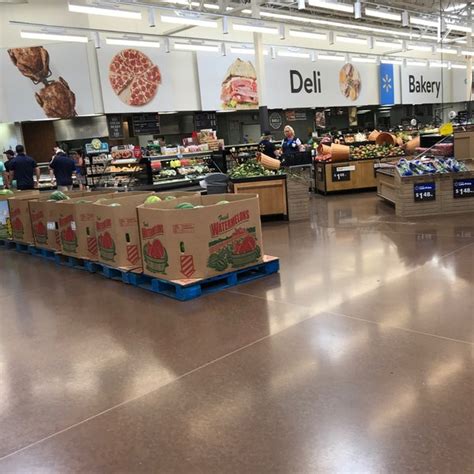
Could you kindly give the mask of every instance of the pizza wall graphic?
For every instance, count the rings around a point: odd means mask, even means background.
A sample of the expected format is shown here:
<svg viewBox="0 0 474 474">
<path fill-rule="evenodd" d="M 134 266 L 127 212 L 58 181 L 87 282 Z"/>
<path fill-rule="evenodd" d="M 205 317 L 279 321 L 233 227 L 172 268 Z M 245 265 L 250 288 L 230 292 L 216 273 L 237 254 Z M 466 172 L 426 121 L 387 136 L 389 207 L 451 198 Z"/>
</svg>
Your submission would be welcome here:
<svg viewBox="0 0 474 474">
<path fill-rule="evenodd" d="M 135 49 L 125 49 L 116 54 L 113 58 L 109 66 L 109 81 L 112 88 L 123 103 L 133 106 L 143 106 L 149 103 L 155 96 L 161 83 L 161 74 L 158 66 L 154 64 L 147 55 Z"/>
</svg>

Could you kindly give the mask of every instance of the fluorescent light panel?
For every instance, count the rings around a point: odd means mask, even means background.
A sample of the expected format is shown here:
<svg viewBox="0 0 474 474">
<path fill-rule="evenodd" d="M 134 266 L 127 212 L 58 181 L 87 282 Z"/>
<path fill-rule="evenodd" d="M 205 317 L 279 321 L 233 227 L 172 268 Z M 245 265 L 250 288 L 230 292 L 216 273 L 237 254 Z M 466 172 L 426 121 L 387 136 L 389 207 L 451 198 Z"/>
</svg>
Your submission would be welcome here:
<svg viewBox="0 0 474 474">
<path fill-rule="evenodd" d="M 197 51 L 218 52 L 221 48 L 217 45 L 192 44 L 188 43 L 175 43 L 174 45 L 174 49 L 178 50 L 191 51 Z"/>
<path fill-rule="evenodd" d="M 428 52 L 432 51 L 432 47 L 431 46 L 423 45 L 419 45 L 409 44 L 408 46 L 407 44 L 407 49 L 412 50 L 423 52 Z"/>
<path fill-rule="evenodd" d="M 429 20 L 422 18 L 410 16 L 410 24 L 425 26 L 437 28 L 439 25 L 439 20 L 437 21 Z"/>
<path fill-rule="evenodd" d="M 377 60 L 375 59 L 377 58 L 372 58 L 356 57 L 352 57 L 352 61 L 358 63 L 362 63 L 375 64 Z"/>
<path fill-rule="evenodd" d="M 325 34 L 309 32 L 305 31 L 293 30 L 289 29 L 289 36 L 293 37 L 302 38 L 325 40 L 327 39 L 327 35 Z"/>
<path fill-rule="evenodd" d="M 318 59 L 322 60 L 339 61 L 344 61 L 346 57 L 342 56 L 328 55 L 322 54 L 318 54 Z"/>
<path fill-rule="evenodd" d="M 463 54 L 461 55 L 470 56 L 474 56 L 474 51 L 469 51 L 465 50 L 461 52 Z"/>
<path fill-rule="evenodd" d="M 127 10 L 115 8 L 109 8 L 84 5 L 69 3 L 68 7 L 70 12 L 90 14 L 93 15 L 107 16 L 130 19 L 141 20 L 142 17 L 141 12 L 137 11 Z"/>
<path fill-rule="evenodd" d="M 352 44 L 362 44 L 366 45 L 367 44 L 367 40 L 366 39 L 343 36 L 336 35 L 336 42 Z"/>
<path fill-rule="evenodd" d="M 245 48 L 233 47 L 231 45 L 230 49 L 230 52 L 236 54 L 240 54 L 253 55 L 255 54 L 255 50 L 252 48 Z"/>
<path fill-rule="evenodd" d="M 85 36 L 81 36 L 64 34 L 64 35 L 57 33 L 34 32 L 26 31 L 21 31 L 20 34 L 21 38 L 28 39 L 37 39 L 53 41 L 69 42 L 88 43 L 89 38 Z"/>
<path fill-rule="evenodd" d="M 418 61 L 407 61 L 407 66 L 427 66 L 427 64 L 426 62 Z"/>
<path fill-rule="evenodd" d="M 402 46 L 401 42 L 397 43 L 398 42 L 392 42 L 375 40 L 375 45 L 376 47 L 391 48 L 399 48 Z"/>
<path fill-rule="evenodd" d="M 403 61 L 399 59 L 381 59 L 381 64 L 387 64 L 402 65 L 403 63 Z"/>
<path fill-rule="evenodd" d="M 309 59 L 311 54 L 302 52 L 282 51 L 278 51 L 277 54 L 277 56 L 283 57 L 300 58 L 305 59 Z"/>
<path fill-rule="evenodd" d="M 160 42 L 143 40 L 138 40 L 122 38 L 106 38 L 106 44 L 111 45 L 132 46 L 143 47 L 160 48 L 161 46 Z"/>
<path fill-rule="evenodd" d="M 245 24 L 240 24 L 236 23 L 238 24 L 233 24 L 232 26 L 235 31 L 254 32 L 266 34 L 278 34 L 278 29 L 276 28 L 266 26 L 262 26 Z"/>
<path fill-rule="evenodd" d="M 365 15 L 371 17 L 379 18 L 384 19 L 396 21 L 401 21 L 401 14 L 387 11 L 374 9 L 370 8 L 366 8 L 365 11 Z"/>
<path fill-rule="evenodd" d="M 353 13 L 354 9 L 353 5 L 346 4 L 335 2 L 327 2 L 320 0 L 308 0 L 308 4 L 311 6 L 321 8 L 337 11 L 340 11 L 349 13 Z"/>
<path fill-rule="evenodd" d="M 430 62 L 429 66 L 432 68 L 447 68 L 448 66 L 448 64 L 443 62 L 431 61 Z"/>
<path fill-rule="evenodd" d="M 446 26 L 451 30 L 454 31 L 458 31 L 468 33 L 472 33 L 472 28 L 465 26 L 457 24 L 446 22 Z"/>
<path fill-rule="evenodd" d="M 466 65 L 456 64 L 452 64 L 451 68 L 452 67 L 454 69 L 467 69 L 467 66 Z"/>
<path fill-rule="evenodd" d="M 437 47 L 436 50 L 437 53 L 448 54 L 457 54 L 458 52 L 456 49 L 448 48 Z"/>
<path fill-rule="evenodd" d="M 173 16 L 161 15 L 161 21 L 164 23 L 174 24 L 189 25 L 205 27 L 210 28 L 217 28 L 217 22 L 212 20 L 204 20 L 196 18 L 188 17 Z"/>
</svg>

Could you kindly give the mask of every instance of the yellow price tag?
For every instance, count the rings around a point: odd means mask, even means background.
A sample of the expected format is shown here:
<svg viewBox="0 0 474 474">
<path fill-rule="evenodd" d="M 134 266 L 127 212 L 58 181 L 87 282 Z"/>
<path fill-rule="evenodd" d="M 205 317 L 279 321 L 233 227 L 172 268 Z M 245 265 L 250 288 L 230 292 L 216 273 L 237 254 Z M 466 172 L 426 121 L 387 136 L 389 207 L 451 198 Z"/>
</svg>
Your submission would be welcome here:
<svg viewBox="0 0 474 474">
<path fill-rule="evenodd" d="M 453 124 L 449 122 L 442 125 L 439 129 L 439 131 L 440 135 L 447 136 L 453 134 Z"/>
</svg>

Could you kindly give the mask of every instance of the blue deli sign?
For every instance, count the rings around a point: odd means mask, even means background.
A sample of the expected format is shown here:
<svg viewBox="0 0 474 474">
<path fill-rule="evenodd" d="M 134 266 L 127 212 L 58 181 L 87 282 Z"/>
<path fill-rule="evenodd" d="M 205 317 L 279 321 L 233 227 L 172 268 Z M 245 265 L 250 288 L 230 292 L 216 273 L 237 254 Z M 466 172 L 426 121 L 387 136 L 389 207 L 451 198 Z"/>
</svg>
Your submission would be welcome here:
<svg viewBox="0 0 474 474">
<path fill-rule="evenodd" d="M 394 64 L 380 64 L 380 105 L 391 105 L 395 103 Z"/>
</svg>

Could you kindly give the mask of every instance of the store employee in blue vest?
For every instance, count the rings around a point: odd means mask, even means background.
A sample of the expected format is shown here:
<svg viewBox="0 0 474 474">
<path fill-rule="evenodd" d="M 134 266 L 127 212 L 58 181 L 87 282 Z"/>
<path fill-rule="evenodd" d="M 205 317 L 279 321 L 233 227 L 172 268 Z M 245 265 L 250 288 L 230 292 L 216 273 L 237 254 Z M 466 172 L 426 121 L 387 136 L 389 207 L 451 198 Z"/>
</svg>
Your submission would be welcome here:
<svg viewBox="0 0 474 474">
<path fill-rule="evenodd" d="M 284 155 L 292 154 L 300 151 L 302 144 L 301 140 L 295 136 L 295 131 L 291 126 L 287 125 L 284 129 L 285 138 L 283 139 L 281 147 L 282 153 Z"/>
</svg>

